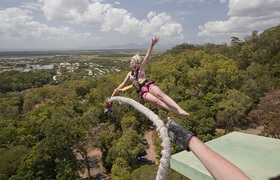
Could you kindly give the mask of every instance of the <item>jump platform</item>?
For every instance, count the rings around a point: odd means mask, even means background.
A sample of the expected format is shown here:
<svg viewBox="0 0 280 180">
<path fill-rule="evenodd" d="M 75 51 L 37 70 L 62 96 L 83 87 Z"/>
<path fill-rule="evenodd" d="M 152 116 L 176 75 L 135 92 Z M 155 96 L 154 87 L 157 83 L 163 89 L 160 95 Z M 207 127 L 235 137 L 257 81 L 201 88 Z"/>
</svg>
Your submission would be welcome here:
<svg viewBox="0 0 280 180">
<path fill-rule="evenodd" d="M 280 140 L 261 136 L 237 132 L 233 132 L 228 134 L 207 142 L 205 144 L 210 148 L 234 164 L 242 170 L 250 179 L 255 180 L 280 180 Z M 211 175 L 203 165 L 193 153 L 185 151 L 172 155 L 170 161 L 170 167 L 174 170 L 191 179 L 196 180 L 212 180 L 214 179 Z"/>
</svg>

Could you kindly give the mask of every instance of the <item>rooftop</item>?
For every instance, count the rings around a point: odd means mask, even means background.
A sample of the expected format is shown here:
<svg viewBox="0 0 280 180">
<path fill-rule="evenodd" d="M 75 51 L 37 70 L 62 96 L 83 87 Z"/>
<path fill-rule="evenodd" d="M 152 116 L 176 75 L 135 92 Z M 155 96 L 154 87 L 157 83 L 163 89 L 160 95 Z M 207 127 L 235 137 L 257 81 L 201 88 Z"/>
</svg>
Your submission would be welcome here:
<svg viewBox="0 0 280 180">
<path fill-rule="evenodd" d="M 280 140 L 261 136 L 248 134 L 237 132 L 233 132 L 223 136 L 205 143 L 210 148 L 230 161 L 238 167 L 253 180 L 270 180 L 276 178 L 280 178 Z M 213 179 L 211 175 L 203 165 L 196 157 L 193 153 L 185 151 L 180 152 L 171 156 L 170 164 L 171 168 L 191 179 L 199 180 L 202 179 L 204 180 Z"/>
</svg>

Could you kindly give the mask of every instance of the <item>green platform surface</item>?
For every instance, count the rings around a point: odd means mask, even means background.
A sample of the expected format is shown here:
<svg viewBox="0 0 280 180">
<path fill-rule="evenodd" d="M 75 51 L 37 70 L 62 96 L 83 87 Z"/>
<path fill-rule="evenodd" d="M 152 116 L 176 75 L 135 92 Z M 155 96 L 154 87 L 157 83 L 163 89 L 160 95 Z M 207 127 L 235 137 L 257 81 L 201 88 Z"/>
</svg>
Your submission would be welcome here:
<svg viewBox="0 0 280 180">
<path fill-rule="evenodd" d="M 223 136 L 205 143 L 210 148 L 230 161 L 238 167 L 253 180 L 271 180 L 275 178 L 280 180 L 280 140 L 261 136 L 248 134 L 237 132 L 233 132 Z M 213 178 L 200 161 L 196 157 L 193 153 L 185 151 L 180 152 L 171 156 L 170 167 L 174 170 L 193 180 L 204 180 L 213 179 Z"/>
</svg>

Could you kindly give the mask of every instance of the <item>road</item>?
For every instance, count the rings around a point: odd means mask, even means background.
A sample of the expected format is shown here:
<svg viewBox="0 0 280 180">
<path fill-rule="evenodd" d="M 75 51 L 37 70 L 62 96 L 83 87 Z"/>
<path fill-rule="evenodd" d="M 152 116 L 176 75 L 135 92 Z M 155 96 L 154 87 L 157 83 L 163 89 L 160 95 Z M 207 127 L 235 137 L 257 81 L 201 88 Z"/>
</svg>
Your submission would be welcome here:
<svg viewBox="0 0 280 180">
<path fill-rule="evenodd" d="M 152 130 L 148 130 L 150 131 L 146 131 L 144 137 L 147 141 L 149 145 L 149 147 L 150 148 L 146 149 L 147 155 L 148 160 L 152 161 L 153 163 L 157 164 L 159 163 L 157 158 L 156 157 L 155 146 L 153 142 L 152 137 L 154 131 Z"/>
</svg>

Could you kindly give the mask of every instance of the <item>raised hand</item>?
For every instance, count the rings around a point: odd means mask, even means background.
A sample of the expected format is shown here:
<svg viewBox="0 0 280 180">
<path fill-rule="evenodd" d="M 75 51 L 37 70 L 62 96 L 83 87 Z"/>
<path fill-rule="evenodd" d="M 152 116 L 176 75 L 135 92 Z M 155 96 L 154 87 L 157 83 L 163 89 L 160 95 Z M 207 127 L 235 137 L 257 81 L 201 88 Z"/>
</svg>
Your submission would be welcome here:
<svg viewBox="0 0 280 180">
<path fill-rule="evenodd" d="M 152 46 L 153 46 L 159 41 L 159 37 L 157 36 L 156 36 L 150 40 L 152 40 Z"/>
</svg>

